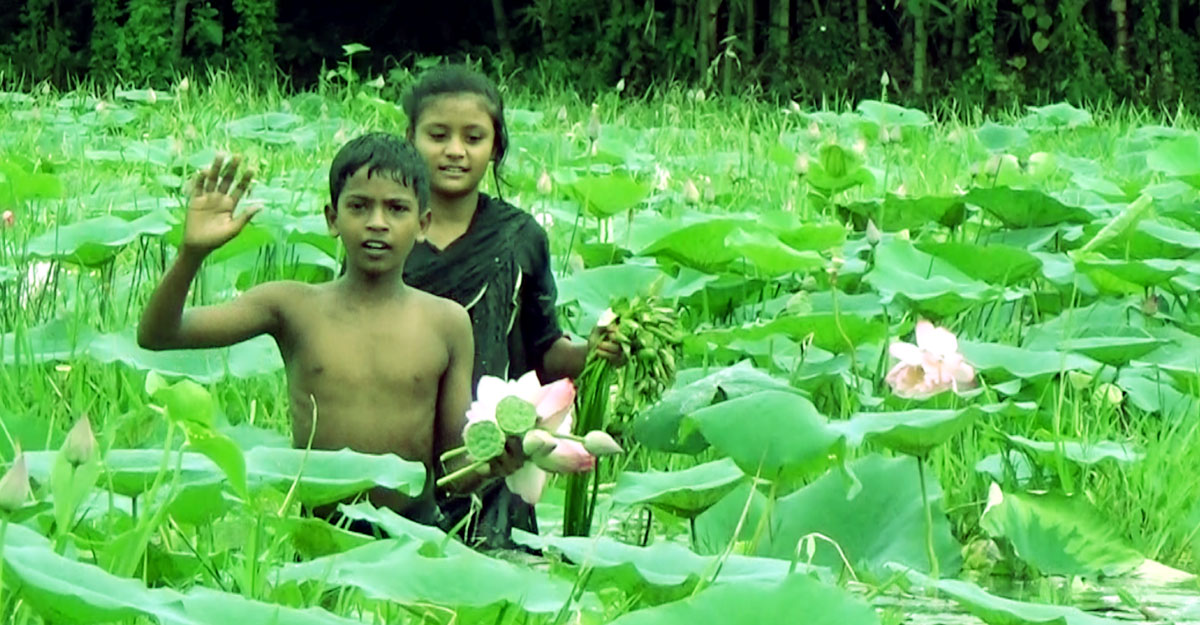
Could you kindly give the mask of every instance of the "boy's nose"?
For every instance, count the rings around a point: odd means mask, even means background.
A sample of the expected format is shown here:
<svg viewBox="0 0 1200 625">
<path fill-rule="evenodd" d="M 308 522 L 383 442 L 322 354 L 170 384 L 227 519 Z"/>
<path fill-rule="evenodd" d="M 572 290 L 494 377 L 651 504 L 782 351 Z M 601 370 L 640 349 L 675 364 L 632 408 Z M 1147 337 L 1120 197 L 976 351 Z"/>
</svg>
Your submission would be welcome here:
<svg viewBox="0 0 1200 625">
<path fill-rule="evenodd" d="M 383 210 L 379 208 L 371 211 L 366 224 L 366 228 L 374 230 L 385 230 L 387 227 L 386 220 L 384 219 Z"/>
</svg>

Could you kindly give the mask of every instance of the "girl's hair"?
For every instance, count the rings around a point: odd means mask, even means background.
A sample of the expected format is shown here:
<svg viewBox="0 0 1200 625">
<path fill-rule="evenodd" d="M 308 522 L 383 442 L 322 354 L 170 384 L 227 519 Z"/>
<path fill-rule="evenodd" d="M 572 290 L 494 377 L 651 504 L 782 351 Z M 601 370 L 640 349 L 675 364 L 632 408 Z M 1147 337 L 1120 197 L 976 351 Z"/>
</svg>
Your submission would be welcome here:
<svg viewBox="0 0 1200 625">
<path fill-rule="evenodd" d="M 419 117 L 431 100 L 439 96 L 467 93 L 479 95 L 485 100 L 494 128 L 493 161 L 493 175 L 497 183 L 501 180 L 499 169 L 507 150 L 509 138 L 504 119 L 503 101 L 495 84 L 483 74 L 465 65 L 452 64 L 438 66 L 423 72 L 403 97 L 402 105 L 409 122 L 407 136 L 412 141 Z"/>
</svg>

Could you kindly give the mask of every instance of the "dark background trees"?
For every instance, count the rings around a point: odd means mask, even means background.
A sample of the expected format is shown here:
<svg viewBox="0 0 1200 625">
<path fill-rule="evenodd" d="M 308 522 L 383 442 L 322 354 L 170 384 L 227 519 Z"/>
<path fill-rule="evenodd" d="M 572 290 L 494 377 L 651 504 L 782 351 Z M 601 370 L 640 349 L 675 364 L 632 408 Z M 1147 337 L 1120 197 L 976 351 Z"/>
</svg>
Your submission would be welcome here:
<svg viewBox="0 0 1200 625">
<path fill-rule="evenodd" d="M 131 85 L 168 84 L 177 74 L 212 67 L 244 68 L 269 80 L 275 67 L 300 88 L 315 82 L 323 70 L 343 59 L 342 44 L 358 42 L 371 48 L 353 59 L 355 70 L 375 75 L 412 64 L 418 56 L 470 54 L 518 80 L 566 79 L 584 93 L 611 86 L 623 77 L 634 91 L 680 81 L 712 91 L 740 91 L 755 85 L 768 93 L 809 102 L 832 95 L 879 98 L 883 72 L 889 76 L 889 99 L 920 105 L 950 95 L 961 103 L 986 106 L 1018 102 L 1118 100 L 1172 106 L 1181 100 L 1192 106 L 1200 95 L 1200 11 L 1195 0 L 739 0 L 440 0 L 434 3 L 392 3 L 364 0 L 318 3 L 247 0 L 0 0 L 0 67 L 8 80 L 49 81 L 65 86 L 80 78 Z"/>
</svg>

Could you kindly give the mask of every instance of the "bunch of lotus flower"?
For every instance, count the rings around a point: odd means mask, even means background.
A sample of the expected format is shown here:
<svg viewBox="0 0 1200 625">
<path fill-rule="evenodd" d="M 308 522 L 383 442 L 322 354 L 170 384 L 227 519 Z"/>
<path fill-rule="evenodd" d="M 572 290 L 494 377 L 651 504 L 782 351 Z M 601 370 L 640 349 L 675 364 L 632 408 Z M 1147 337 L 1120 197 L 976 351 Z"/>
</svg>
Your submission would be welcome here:
<svg viewBox="0 0 1200 625">
<path fill-rule="evenodd" d="M 485 375 L 479 383 L 475 400 L 466 414 L 468 422 L 463 431 L 464 446 L 444 453 L 441 458 L 442 462 L 467 454 L 471 460 L 469 464 L 439 479 L 437 485 L 442 486 L 482 469 L 491 461 L 505 453 L 507 441 L 512 437 L 519 437 L 527 460 L 520 469 L 505 478 L 508 487 L 531 505 L 539 500 L 550 473 L 577 473 L 594 469 L 597 456 L 621 453 L 622 449 L 609 435 L 601 431 L 592 431 L 580 436 L 571 434 L 575 387 L 568 378 L 544 386 L 539 383 L 534 372 L 529 372 L 515 382 Z"/>
<path fill-rule="evenodd" d="M 681 346 L 683 335 L 679 328 L 676 309 L 657 305 L 656 299 L 638 296 L 631 299 L 620 299 L 600 317 L 597 325 L 608 330 L 608 337 L 621 348 L 627 363 L 617 370 L 616 383 L 619 391 L 615 398 L 614 412 L 619 415 L 630 415 L 658 400 L 664 391 L 673 384 L 676 371 L 675 357 Z"/>
</svg>

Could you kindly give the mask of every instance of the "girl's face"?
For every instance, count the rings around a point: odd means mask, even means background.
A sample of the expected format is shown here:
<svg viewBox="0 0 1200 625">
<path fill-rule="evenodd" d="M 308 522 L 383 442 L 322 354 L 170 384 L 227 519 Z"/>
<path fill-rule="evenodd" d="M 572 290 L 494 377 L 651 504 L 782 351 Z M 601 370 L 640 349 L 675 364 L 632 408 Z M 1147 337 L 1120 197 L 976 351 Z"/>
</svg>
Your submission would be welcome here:
<svg viewBox="0 0 1200 625">
<path fill-rule="evenodd" d="M 430 169 L 431 190 L 434 195 L 449 198 L 457 198 L 475 192 L 494 154 L 494 126 L 486 101 L 482 96 L 471 93 L 455 93 L 436 96 L 428 101 L 416 119 L 412 141 Z"/>
</svg>

